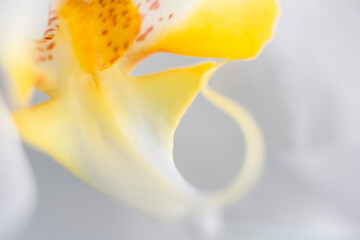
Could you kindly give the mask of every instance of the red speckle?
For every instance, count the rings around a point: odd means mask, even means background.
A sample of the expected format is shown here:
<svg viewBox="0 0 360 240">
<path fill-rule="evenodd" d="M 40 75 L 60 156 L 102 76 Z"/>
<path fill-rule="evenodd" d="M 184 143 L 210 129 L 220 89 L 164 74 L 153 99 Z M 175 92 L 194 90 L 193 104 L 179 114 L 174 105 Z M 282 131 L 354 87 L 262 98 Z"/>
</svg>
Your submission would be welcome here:
<svg viewBox="0 0 360 240">
<path fill-rule="evenodd" d="M 163 21 L 163 17 L 161 17 L 161 19 L 160 17 L 158 21 L 161 22 Z"/>
<path fill-rule="evenodd" d="M 55 42 L 53 42 L 49 45 L 48 45 L 46 49 L 48 50 L 52 50 L 54 48 L 55 44 Z"/>
<path fill-rule="evenodd" d="M 172 12 L 168 17 L 170 20 L 173 16 L 173 15 Z"/>
<path fill-rule="evenodd" d="M 139 41 L 144 41 L 146 39 L 147 35 L 153 31 L 154 27 L 155 26 L 150 26 L 145 32 L 138 37 L 136 41 L 141 42 Z"/>
<path fill-rule="evenodd" d="M 116 56 L 112 59 L 110 61 L 111 65 L 112 64 L 121 56 L 116 55 L 118 56 Z"/>
<path fill-rule="evenodd" d="M 51 29 L 47 29 L 44 34 L 46 36 L 49 32 L 54 31 L 56 31 L 56 29 L 50 28 Z"/>
<path fill-rule="evenodd" d="M 102 30 L 104 31 L 100 34 L 104 36 L 105 35 L 108 33 L 108 30 Z"/>
<path fill-rule="evenodd" d="M 51 40 L 56 36 L 54 35 L 50 35 L 43 38 L 45 40 Z"/>
<path fill-rule="evenodd" d="M 160 6 L 159 1 L 157 0 L 155 0 L 149 8 L 149 10 L 157 10 Z"/>
<path fill-rule="evenodd" d="M 48 21 L 48 25 L 50 26 L 54 21 L 58 19 L 58 16 L 57 16 L 50 18 Z"/>
</svg>

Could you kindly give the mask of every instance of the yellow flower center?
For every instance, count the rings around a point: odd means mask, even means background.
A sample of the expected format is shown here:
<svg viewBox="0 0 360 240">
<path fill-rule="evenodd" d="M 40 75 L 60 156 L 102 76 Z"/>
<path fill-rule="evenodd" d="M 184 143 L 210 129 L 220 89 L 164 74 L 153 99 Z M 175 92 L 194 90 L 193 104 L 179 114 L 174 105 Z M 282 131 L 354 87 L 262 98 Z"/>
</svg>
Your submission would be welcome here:
<svg viewBox="0 0 360 240">
<path fill-rule="evenodd" d="M 89 1 L 77 0 L 68 0 L 60 11 L 60 18 L 67 24 L 70 31 L 75 53 L 81 65 L 86 72 L 91 72 L 97 69 L 104 69 L 109 67 L 115 63 L 124 54 L 127 49 L 131 45 L 138 33 L 140 28 L 141 20 L 137 10 L 129 0 L 93 0 Z"/>
</svg>

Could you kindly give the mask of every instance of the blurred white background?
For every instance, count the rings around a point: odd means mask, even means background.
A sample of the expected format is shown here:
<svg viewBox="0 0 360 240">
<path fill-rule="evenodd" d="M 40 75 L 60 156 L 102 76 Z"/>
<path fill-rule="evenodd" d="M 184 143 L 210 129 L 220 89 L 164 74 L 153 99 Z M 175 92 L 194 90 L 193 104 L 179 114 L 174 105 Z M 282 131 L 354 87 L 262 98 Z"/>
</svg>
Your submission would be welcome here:
<svg viewBox="0 0 360 240">
<path fill-rule="evenodd" d="M 282 0 L 282 13 L 275 37 L 258 58 L 250 61 L 242 61 L 229 64 L 215 73 L 210 82 L 211 86 L 245 106 L 254 115 L 263 131 L 267 146 L 266 167 L 258 184 L 246 197 L 224 212 L 224 230 L 214 239 L 240 239 L 249 240 L 287 239 L 360 240 L 360 126 L 360 17 L 360 0 L 329 0 L 325 1 L 303 0 Z M 157 239 L 203 239 L 189 223 L 183 224 L 157 222 L 124 205 L 113 200 L 84 184 L 45 155 L 27 148 L 27 152 L 38 184 L 39 200 L 33 217 L 16 240 L 111 239 Z M 175 143 L 175 161 L 182 174 L 191 182 L 201 188 L 214 190 L 229 184 L 241 167 L 244 144 L 240 132 L 231 120 L 199 96 L 186 114 L 176 134 Z M 136 73 L 143 74 L 205 60 L 164 54 L 158 54 L 143 62 Z M 44 97 L 38 94 L 35 101 L 40 101 Z M 46 15 L 47 6 L 43 6 Z"/>
</svg>

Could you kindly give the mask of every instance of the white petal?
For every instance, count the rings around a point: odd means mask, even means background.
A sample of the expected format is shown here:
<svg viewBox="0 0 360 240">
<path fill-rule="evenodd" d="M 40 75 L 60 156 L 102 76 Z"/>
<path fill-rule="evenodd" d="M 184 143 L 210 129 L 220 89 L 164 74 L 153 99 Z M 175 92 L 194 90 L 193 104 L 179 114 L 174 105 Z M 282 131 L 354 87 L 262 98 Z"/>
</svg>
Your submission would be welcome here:
<svg viewBox="0 0 360 240">
<path fill-rule="evenodd" d="M 22 226 L 29 216 L 33 207 L 35 195 L 34 179 L 30 171 L 29 165 L 25 157 L 20 140 L 17 135 L 8 111 L 0 96 L 0 214 L 0 238 L 13 232 Z"/>
<path fill-rule="evenodd" d="M 47 12 L 49 5 L 49 0 L 13 0 L 11 1 L 2 1 L 0 4 L 0 53 L 10 45 L 21 43 L 18 47 L 22 46 L 24 42 L 24 38 L 34 38 L 42 36 L 42 31 L 44 30 L 47 17 Z"/>
</svg>

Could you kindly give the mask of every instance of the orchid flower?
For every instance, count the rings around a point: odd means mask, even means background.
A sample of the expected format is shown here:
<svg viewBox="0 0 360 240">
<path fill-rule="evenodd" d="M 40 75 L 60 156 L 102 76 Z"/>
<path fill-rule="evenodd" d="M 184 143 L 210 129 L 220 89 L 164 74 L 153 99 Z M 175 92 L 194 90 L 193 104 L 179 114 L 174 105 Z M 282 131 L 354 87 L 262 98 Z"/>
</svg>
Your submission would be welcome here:
<svg viewBox="0 0 360 240">
<path fill-rule="evenodd" d="M 23 104 L 29 101 L 34 87 L 47 94 L 50 100 L 34 106 L 24 108 L 13 115 L 22 138 L 32 146 L 46 153 L 87 183 L 113 197 L 127 203 L 156 218 L 171 219 L 222 207 L 242 196 L 254 183 L 260 172 L 263 159 L 263 144 L 260 131 L 249 113 L 234 102 L 208 88 L 207 83 L 213 72 L 225 63 L 209 62 L 190 67 L 175 69 L 143 76 L 131 76 L 132 70 L 146 57 L 158 52 L 165 52 L 189 56 L 234 59 L 249 59 L 255 57 L 273 34 L 274 23 L 277 17 L 278 8 L 275 0 L 67 0 L 53 2 L 49 15 L 48 26 L 42 39 L 24 43 L 20 46 L 11 41 L 2 57 L 8 73 L 13 79 L 15 94 Z M 200 91 L 207 99 L 233 118 L 242 129 L 247 145 L 245 163 L 239 175 L 232 185 L 216 193 L 205 193 L 197 189 L 185 180 L 175 166 L 172 153 L 174 133 L 184 113 Z"/>
</svg>

